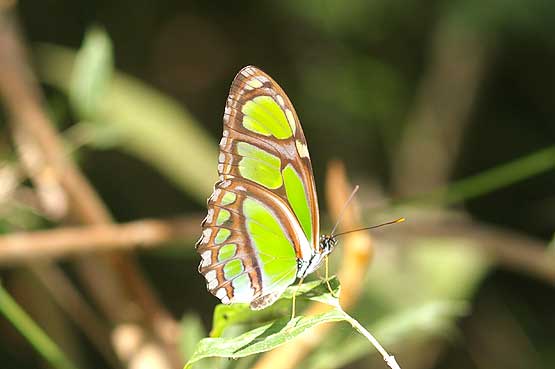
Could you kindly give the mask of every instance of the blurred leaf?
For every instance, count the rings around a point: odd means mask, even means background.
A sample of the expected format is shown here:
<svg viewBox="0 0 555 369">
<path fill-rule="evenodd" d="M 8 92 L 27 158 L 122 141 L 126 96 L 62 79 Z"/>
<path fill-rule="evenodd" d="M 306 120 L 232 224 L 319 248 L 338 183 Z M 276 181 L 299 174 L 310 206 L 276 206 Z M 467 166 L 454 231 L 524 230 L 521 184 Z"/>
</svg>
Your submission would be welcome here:
<svg viewBox="0 0 555 369">
<path fill-rule="evenodd" d="M 82 118 L 86 119 L 90 119 L 96 115 L 101 105 L 101 101 L 103 97 L 107 92 L 109 83 L 111 79 L 113 71 L 113 53 L 111 41 L 106 33 L 102 28 L 94 27 L 86 32 L 82 47 L 76 54 L 74 67 L 66 72 L 71 71 L 71 75 L 69 95 L 74 106 Z"/>
<path fill-rule="evenodd" d="M 391 314 L 373 325 L 375 333 L 387 343 L 394 343 L 412 336 L 413 337 L 422 336 L 444 335 L 455 329 L 455 320 L 468 314 L 470 308 L 470 304 L 464 301 L 436 300 Z"/>
<path fill-rule="evenodd" d="M 446 331 L 454 330 L 456 320 L 466 314 L 468 310 L 468 304 L 457 301 L 433 301 L 425 304 L 389 314 L 372 324 L 371 330 L 382 344 L 390 345 L 406 340 L 411 337 L 423 338 L 440 335 L 445 335 Z M 367 355 L 377 353 L 365 341 L 348 333 L 344 335 L 336 335 L 335 339 L 331 340 L 324 345 L 303 363 L 303 367 L 309 369 L 332 369 L 342 367 Z"/>
<path fill-rule="evenodd" d="M 217 180 L 215 164 L 217 160 L 217 143 L 201 128 L 199 123 L 177 102 L 136 79 L 121 73 L 114 73 L 108 90 L 99 99 L 93 123 L 103 130 L 108 126 L 113 127 L 118 148 L 150 164 L 203 205 Z M 68 49 L 51 45 L 42 45 L 37 51 L 41 76 L 47 82 L 68 93 L 71 83 L 68 71 L 73 71 L 76 53 Z M 95 125 L 86 126 L 93 129 Z M 98 137 L 106 137 L 104 133 Z"/>
<path fill-rule="evenodd" d="M 76 367 L 64 354 L 56 344 L 44 332 L 25 312 L 12 298 L 0 283 L 0 311 L 30 343 L 37 351 L 52 367 L 60 369 L 75 369 Z"/>
<path fill-rule="evenodd" d="M 420 206 L 424 205 L 437 206 L 447 206 L 462 202 L 485 194 L 507 186 L 555 168 L 555 148 L 554 146 L 542 149 L 513 161 L 482 172 L 476 175 L 463 179 L 433 191 L 412 197 L 395 201 L 393 205 L 409 205 Z"/>
<path fill-rule="evenodd" d="M 2 204 L 2 209 L 0 215 L 0 220 L 1 228 L 6 231 L 3 233 L 8 233 L 22 230 L 37 229 L 44 227 L 48 224 L 44 217 L 31 207 L 12 198 L 11 200 Z"/>
<path fill-rule="evenodd" d="M 352 314 L 368 327 L 383 344 L 388 346 L 403 343 L 409 344 L 409 339 L 421 342 L 434 337 L 451 337 L 457 333 L 456 320 L 468 313 L 473 293 L 489 269 L 489 263 L 482 253 L 458 240 L 443 239 L 418 239 L 400 249 L 389 248 L 379 249 L 365 284 L 366 288 L 364 293 Z M 347 332 L 337 331 L 335 335 L 324 342 L 311 357 L 306 360 L 303 367 L 313 369 L 329 369 L 342 367 L 367 355 L 376 353 L 365 342 Z"/>
<path fill-rule="evenodd" d="M 182 318 L 180 324 L 179 350 L 185 359 L 191 358 L 197 345 L 206 335 L 206 331 L 198 314 L 194 313 L 187 313 Z M 205 367 L 215 368 L 217 363 L 208 359 L 207 366 Z"/>
<path fill-rule="evenodd" d="M 410 17 L 414 15 L 414 11 L 418 7 L 418 2 L 412 1 L 405 1 L 401 2 L 389 1 L 347 0 L 342 1 L 330 0 L 313 0 L 297 1 L 289 0 L 278 3 L 291 13 L 301 18 L 313 28 L 324 32 L 328 37 L 336 37 L 340 38 L 355 37 L 365 41 L 369 39 L 373 41 L 382 40 L 393 33 L 397 27 L 406 26 L 412 23 Z"/>
<path fill-rule="evenodd" d="M 555 255 L 555 233 L 552 237 L 552 238 L 548 245 L 548 252 Z"/>
<path fill-rule="evenodd" d="M 366 293 L 363 298 L 365 302 L 374 304 L 378 301 L 385 305 L 385 310 L 394 311 L 421 305 L 432 301 L 445 300 L 468 301 L 489 269 L 490 263 L 488 258 L 476 248 L 469 245 L 458 239 L 445 239 L 417 238 L 402 248 L 402 253 L 396 254 L 400 250 L 381 249 L 368 275 Z"/>
<path fill-rule="evenodd" d="M 81 121 L 76 124 L 64 132 L 66 138 L 77 148 L 81 146 L 88 145 L 98 149 L 109 149 L 118 146 L 124 137 L 124 132 L 120 132 L 118 129 L 118 125 L 107 123 L 85 121 Z"/>
<path fill-rule="evenodd" d="M 553 31 L 553 24 L 552 20 L 555 15 L 555 8 L 552 2 L 541 0 L 519 0 L 509 1 L 499 0 L 489 1 L 487 7 L 483 7 L 483 2 L 474 0 L 467 1 L 453 1 L 444 3 L 445 7 L 444 12 L 449 20 L 458 22 L 460 26 L 469 29 L 492 33 L 517 32 L 522 36 L 528 34 L 533 38 L 544 37 L 553 42 L 551 35 Z"/>
<path fill-rule="evenodd" d="M 303 87 L 306 89 L 305 94 L 309 99 L 318 99 L 320 104 L 333 107 L 344 114 L 349 114 L 363 122 L 363 126 L 370 125 L 382 125 L 393 124 L 401 118 L 407 95 L 405 84 L 396 71 L 388 65 L 375 58 L 371 58 L 365 55 L 350 55 L 344 57 L 340 65 L 330 62 L 314 63 L 306 66 L 306 72 L 302 75 L 304 79 Z M 333 89 L 325 88 L 330 85 L 334 85 Z"/>
<path fill-rule="evenodd" d="M 192 356 L 195 347 L 200 340 L 206 336 L 205 330 L 201 320 L 198 314 L 192 313 L 186 313 L 182 318 L 180 324 L 180 330 L 179 345 L 180 351 L 185 358 L 188 358 Z"/>
</svg>

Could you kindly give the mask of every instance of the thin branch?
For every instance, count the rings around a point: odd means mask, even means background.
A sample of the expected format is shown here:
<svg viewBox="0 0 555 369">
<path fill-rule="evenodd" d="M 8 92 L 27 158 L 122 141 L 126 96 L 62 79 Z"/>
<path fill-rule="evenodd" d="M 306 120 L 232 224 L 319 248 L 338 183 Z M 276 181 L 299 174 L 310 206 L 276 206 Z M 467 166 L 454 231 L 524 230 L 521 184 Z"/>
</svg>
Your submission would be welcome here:
<svg viewBox="0 0 555 369">
<path fill-rule="evenodd" d="M 396 164 L 394 168 L 393 184 L 398 195 L 405 196 L 421 193 L 445 185 L 449 177 L 454 161 L 459 153 L 463 131 L 470 122 L 468 118 L 478 91 L 489 58 L 490 50 L 487 38 L 475 30 L 460 26 L 460 22 L 453 22 L 450 16 L 439 21 L 433 36 L 430 55 L 430 62 L 419 89 L 413 111 L 409 113 L 406 131 L 403 135 Z"/>
<path fill-rule="evenodd" d="M 62 258 L 74 255 L 119 249 L 126 250 L 157 247 L 161 244 L 181 239 L 189 239 L 197 236 L 200 216 L 192 216 L 167 220 L 140 220 L 122 224 L 60 228 L 46 231 L 24 232 L 0 236 L 0 265 L 27 262 L 37 259 L 52 258 Z M 446 237 L 464 240 L 464 244 L 474 247 L 490 256 L 494 262 L 509 270 L 521 272 L 552 284 L 555 280 L 555 254 L 548 251 L 544 242 L 516 232 L 485 225 L 469 220 L 454 212 L 444 212 L 432 216 L 411 214 L 408 221 L 393 232 L 376 233 L 375 239 L 391 241 L 402 244 L 416 237 Z"/>
<path fill-rule="evenodd" d="M 110 224 L 111 217 L 103 203 L 73 162 L 69 159 L 62 142 L 48 116 L 42 108 L 43 101 L 40 89 L 31 70 L 26 53 L 21 41 L 13 14 L 8 10 L 0 8 L 0 92 L 11 118 L 10 122 L 20 151 L 20 156 L 39 190 L 47 177 L 49 188 L 63 189 L 55 193 L 64 195 L 63 201 L 67 198 L 71 215 L 82 223 L 89 224 Z M 78 270 L 89 290 L 105 313 L 112 321 L 121 323 L 133 317 L 138 320 L 146 319 L 164 345 L 167 354 L 177 367 L 178 362 L 175 342 L 168 342 L 166 335 L 160 335 L 160 327 L 166 327 L 172 318 L 160 303 L 130 256 L 120 253 L 112 253 L 109 257 L 77 259 Z M 130 315 L 127 307 L 138 306 L 143 310 L 138 314 Z M 57 201 L 63 198 L 58 196 Z"/>
<path fill-rule="evenodd" d="M 76 227 L 67 227 L 43 231 L 12 233 L 0 237 L 0 264 L 19 263 L 48 258 L 58 258 L 100 252 L 153 247 L 165 242 L 180 239 L 190 239 L 198 234 L 200 217 L 191 217 L 168 220 L 143 220 L 120 224 L 111 224 Z"/>
<path fill-rule="evenodd" d="M 406 244 L 408 240 L 413 240 L 417 237 L 438 237 L 464 240 L 464 246 L 473 247 L 489 256 L 493 262 L 508 270 L 520 272 L 524 274 L 544 281 L 555 286 L 555 254 L 549 252 L 546 242 L 529 237 L 520 233 L 478 223 L 462 217 L 458 214 L 450 212 L 442 212 L 432 217 L 419 215 L 408 215 L 409 220 L 393 232 L 381 232 L 376 238 L 392 241 L 401 244 Z"/>
</svg>

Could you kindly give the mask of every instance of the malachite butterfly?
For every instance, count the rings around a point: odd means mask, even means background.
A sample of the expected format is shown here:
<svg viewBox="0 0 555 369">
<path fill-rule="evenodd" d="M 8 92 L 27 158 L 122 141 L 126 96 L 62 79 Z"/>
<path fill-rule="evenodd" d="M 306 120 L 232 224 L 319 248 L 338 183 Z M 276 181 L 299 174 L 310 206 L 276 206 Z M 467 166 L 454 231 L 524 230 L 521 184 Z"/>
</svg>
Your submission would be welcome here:
<svg viewBox="0 0 555 369">
<path fill-rule="evenodd" d="M 221 140 L 218 167 L 219 179 L 212 194 L 208 200 L 208 214 L 202 223 L 203 231 L 196 248 L 202 259 L 198 270 L 206 278 L 208 290 L 225 304 L 238 303 L 249 303 L 251 308 L 257 310 L 269 306 L 298 278 L 303 278 L 317 269 L 328 254 L 334 249 L 336 241 L 333 236 L 319 236 L 319 214 L 315 184 L 306 140 L 296 112 L 286 94 L 272 78 L 255 66 L 247 66 L 240 71 L 233 80 L 225 108 L 223 136 Z"/>
</svg>

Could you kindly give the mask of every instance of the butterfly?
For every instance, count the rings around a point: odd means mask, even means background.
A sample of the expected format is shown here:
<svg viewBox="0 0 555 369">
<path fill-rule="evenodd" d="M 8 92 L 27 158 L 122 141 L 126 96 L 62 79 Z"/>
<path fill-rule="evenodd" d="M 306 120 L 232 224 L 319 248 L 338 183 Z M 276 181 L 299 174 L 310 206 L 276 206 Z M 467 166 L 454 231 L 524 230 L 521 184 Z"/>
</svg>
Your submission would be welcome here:
<svg viewBox="0 0 555 369">
<path fill-rule="evenodd" d="M 208 213 L 202 224 L 203 232 L 196 246 L 201 258 L 199 272 L 205 277 L 208 290 L 225 304 L 249 302 L 251 309 L 258 310 L 273 304 L 289 285 L 315 271 L 337 243 L 334 236 L 320 236 L 318 204 L 314 178 L 307 144 L 299 119 L 291 102 L 280 86 L 266 73 L 254 66 L 247 66 L 239 71 L 232 83 L 226 105 L 223 120 L 224 125 L 223 136 L 220 142 L 218 166 L 219 179 L 208 201 Z"/>
</svg>

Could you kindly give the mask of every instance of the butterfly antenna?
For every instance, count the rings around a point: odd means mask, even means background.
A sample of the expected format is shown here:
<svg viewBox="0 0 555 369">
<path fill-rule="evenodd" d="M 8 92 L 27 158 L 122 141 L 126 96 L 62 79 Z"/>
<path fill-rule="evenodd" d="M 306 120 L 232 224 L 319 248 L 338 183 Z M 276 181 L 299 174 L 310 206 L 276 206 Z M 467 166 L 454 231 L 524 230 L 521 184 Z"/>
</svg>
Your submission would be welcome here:
<svg viewBox="0 0 555 369">
<path fill-rule="evenodd" d="M 348 231 L 336 234 L 332 233 L 331 237 L 335 237 L 347 234 L 365 230 L 373 229 L 388 225 L 400 223 L 405 221 L 405 218 L 398 218 L 398 219 L 380 224 L 368 227 L 361 228 Z"/>
<path fill-rule="evenodd" d="M 348 206 L 354 197 L 354 196 L 359 189 L 359 185 L 356 185 L 353 190 L 349 197 L 343 206 L 342 210 L 340 212 L 337 220 L 336 223 L 331 232 L 332 236 L 334 234 L 343 217 L 344 214 Z"/>
</svg>

